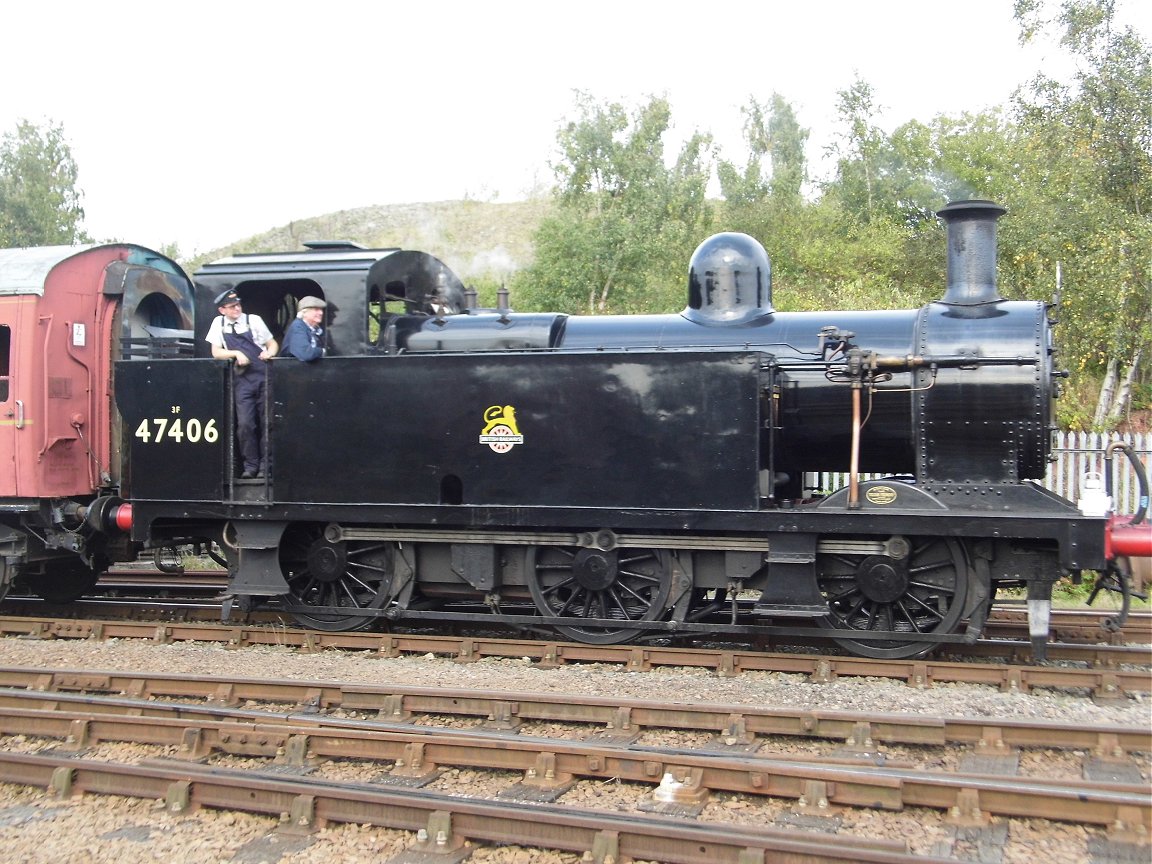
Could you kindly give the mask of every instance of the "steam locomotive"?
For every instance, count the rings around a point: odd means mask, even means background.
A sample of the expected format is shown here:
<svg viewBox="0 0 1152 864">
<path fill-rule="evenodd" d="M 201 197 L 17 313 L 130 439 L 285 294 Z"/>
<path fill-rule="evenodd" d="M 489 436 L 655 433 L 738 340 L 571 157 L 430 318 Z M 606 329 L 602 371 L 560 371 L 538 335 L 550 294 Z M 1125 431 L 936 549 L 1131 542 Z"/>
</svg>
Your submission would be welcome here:
<svg viewBox="0 0 1152 864">
<path fill-rule="evenodd" d="M 486 310 L 441 261 L 419 252 L 318 242 L 299 252 L 235 256 L 203 266 L 190 283 L 165 270 L 202 335 L 216 316 L 214 297 L 231 290 L 280 337 L 305 295 L 327 301 L 327 356 L 313 364 L 282 357 L 269 362 L 263 444 L 268 469 L 256 480 L 237 477 L 233 369 L 196 338 L 192 357 L 132 358 L 114 364 L 114 394 L 123 429 L 119 475 L 94 488 L 54 530 L 82 538 L 89 570 L 117 551 L 214 543 L 229 564 L 231 596 L 243 608 L 270 602 L 307 626 L 327 630 L 361 629 L 395 622 L 499 624 L 601 644 L 653 638 L 811 636 L 813 628 L 850 653 L 879 658 L 914 657 L 979 635 L 999 588 L 1026 590 L 1033 643 L 1043 653 L 1053 584 L 1063 574 L 1099 569 L 1125 587 L 1124 557 L 1152 554 L 1152 532 L 1142 510 L 1127 522 L 1063 499 L 1034 482 L 1046 473 L 1056 382 L 1048 305 L 1002 299 L 996 288 L 996 223 L 1005 210 L 989 201 L 962 201 L 939 211 L 948 228 L 947 287 L 942 299 L 914 310 L 781 313 L 772 307 L 770 258 L 752 237 L 726 232 L 703 241 L 689 263 L 687 307 L 678 315 L 588 316 L 513 312 L 502 293 L 498 307 Z M 812 488 L 819 472 L 843 472 L 851 479 L 841 490 Z M 1145 486 L 1143 467 L 1125 451 Z"/>
</svg>

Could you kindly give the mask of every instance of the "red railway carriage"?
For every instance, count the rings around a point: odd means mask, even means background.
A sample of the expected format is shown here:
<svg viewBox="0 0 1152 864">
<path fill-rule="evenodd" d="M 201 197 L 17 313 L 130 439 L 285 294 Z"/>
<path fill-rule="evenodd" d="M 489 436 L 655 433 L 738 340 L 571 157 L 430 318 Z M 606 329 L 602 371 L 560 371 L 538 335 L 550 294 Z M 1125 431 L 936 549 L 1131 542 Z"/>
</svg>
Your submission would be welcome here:
<svg viewBox="0 0 1152 864">
<path fill-rule="evenodd" d="M 0 598 L 17 579 L 37 593 L 59 599 L 78 594 L 90 586 L 111 560 L 130 556 L 127 549 L 117 551 L 92 519 L 105 513 L 119 489 L 121 467 L 119 423 L 112 397 L 114 362 L 140 354 L 152 356 L 190 354 L 193 315 L 190 280 L 175 262 L 144 247 L 120 243 L 95 246 L 63 246 L 0 250 Z"/>
</svg>

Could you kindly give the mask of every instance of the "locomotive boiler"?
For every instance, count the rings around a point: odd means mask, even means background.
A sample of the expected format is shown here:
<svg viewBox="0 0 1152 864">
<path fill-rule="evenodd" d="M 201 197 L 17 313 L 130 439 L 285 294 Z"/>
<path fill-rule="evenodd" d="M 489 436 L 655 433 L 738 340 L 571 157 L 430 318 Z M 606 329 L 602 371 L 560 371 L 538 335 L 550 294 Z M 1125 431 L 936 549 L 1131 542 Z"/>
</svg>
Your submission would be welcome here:
<svg viewBox="0 0 1152 864">
<path fill-rule="evenodd" d="M 596 643 L 720 633 L 753 637 L 821 632 L 852 654 L 905 658 L 978 635 L 999 588 L 1025 589 L 1034 641 L 1042 650 L 1053 583 L 1063 574 L 1110 568 L 1118 554 L 1148 554 L 1145 526 L 1115 525 L 1105 514 L 1089 515 L 1037 484 L 1048 464 L 1056 372 L 1046 303 L 1003 300 L 996 287 L 996 222 L 1005 210 L 988 201 L 947 205 L 947 284 L 940 300 L 912 310 L 781 313 L 773 308 L 770 260 L 760 244 L 744 234 L 720 234 L 703 242 L 689 263 L 687 308 L 677 315 L 582 316 L 480 308 L 447 266 L 423 253 L 318 243 L 299 253 L 237 256 L 207 265 L 195 275 L 198 334 L 212 321 L 212 297 L 232 289 L 280 335 L 301 296 L 326 299 L 328 356 L 314 363 L 275 358 L 268 373 L 264 477 L 236 477 L 231 367 L 197 342 L 200 357 L 119 363 L 114 386 L 131 452 L 122 493 L 132 504 L 131 539 L 152 547 L 215 542 L 226 552 L 232 594 L 242 606 L 271 602 L 309 626 L 338 631 L 399 621 L 498 623 Z M 851 479 L 842 489 L 813 489 L 813 476 L 843 470 Z"/>
</svg>

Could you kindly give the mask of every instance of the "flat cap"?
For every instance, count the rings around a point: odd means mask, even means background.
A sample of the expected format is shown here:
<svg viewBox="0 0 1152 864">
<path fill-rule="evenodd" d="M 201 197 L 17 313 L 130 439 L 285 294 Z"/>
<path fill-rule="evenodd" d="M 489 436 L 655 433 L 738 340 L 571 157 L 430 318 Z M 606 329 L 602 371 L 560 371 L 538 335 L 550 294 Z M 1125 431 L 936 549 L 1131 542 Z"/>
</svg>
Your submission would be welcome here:
<svg viewBox="0 0 1152 864">
<path fill-rule="evenodd" d="M 216 296 L 214 303 L 217 307 L 228 306 L 242 302 L 239 297 L 233 289 L 227 289 Z"/>
<path fill-rule="evenodd" d="M 314 296 L 305 296 L 298 301 L 298 312 L 304 311 L 305 309 L 314 308 L 324 309 L 328 305 L 325 301 Z"/>
</svg>

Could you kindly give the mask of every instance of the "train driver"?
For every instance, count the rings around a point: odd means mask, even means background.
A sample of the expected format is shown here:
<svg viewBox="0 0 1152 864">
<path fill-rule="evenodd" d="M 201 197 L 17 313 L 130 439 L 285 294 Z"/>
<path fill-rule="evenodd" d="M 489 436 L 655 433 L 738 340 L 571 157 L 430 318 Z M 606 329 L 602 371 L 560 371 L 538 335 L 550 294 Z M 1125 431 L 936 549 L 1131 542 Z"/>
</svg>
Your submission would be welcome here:
<svg viewBox="0 0 1152 864">
<path fill-rule="evenodd" d="M 265 469 L 262 438 L 267 367 L 266 361 L 277 354 L 278 345 L 260 316 L 243 313 L 240 298 L 234 290 L 227 289 L 214 298 L 220 315 L 214 319 L 205 338 L 211 344 L 213 358 L 234 360 L 234 391 L 239 447 L 243 462 L 241 479 L 262 477 Z"/>
<path fill-rule="evenodd" d="M 281 356 L 293 356 L 305 362 L 312 362 L 325 356 L 323 323 L 327 302 L 314 296 L 306 296 L 298 301 L 298 311 L 296 317 L 285 332 Z"/>
</svg>

